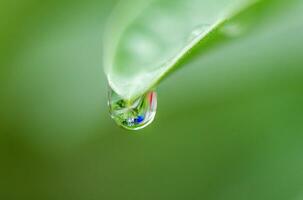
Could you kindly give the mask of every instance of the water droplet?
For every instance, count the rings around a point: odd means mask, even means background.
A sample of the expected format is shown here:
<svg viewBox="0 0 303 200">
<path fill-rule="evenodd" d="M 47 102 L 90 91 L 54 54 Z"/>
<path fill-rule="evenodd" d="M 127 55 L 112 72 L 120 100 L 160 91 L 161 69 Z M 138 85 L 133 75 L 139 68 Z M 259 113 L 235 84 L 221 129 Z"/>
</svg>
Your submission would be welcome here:
<svg viewBox="0 0 303 200">
<path fill-rule="evenodd" d="M 122 98 L 118 95 L 111 89 L 109 89 L 109 97 L 108 103 L 112 119 L 120 126 L 128 130 L 138 130 L 143 128 L 149 125 L 153 120 L 156 114 L 157 102 L 157 97 L 156 92 L 152 91 L 145 94 L 132 101 L 126 100 Z"/>
<path fill-rule="evenodd" d="M 245 31 L 245 27 L 240 25 L 241 24 L 235 23 L 230 23 L 228 24 L 227 24 L 220 28 L 220 32 L 226 36 L 229 37 L 237 37 L 244 33 Z"/>
<path fill-rule="evenodd" d="M 189 43 L 190 42 L 201 36 L 210 26 L 209 24 L 201 24 L 197 26 L 191 31 L 191 32 L 188 38 Z"/>
</svg>

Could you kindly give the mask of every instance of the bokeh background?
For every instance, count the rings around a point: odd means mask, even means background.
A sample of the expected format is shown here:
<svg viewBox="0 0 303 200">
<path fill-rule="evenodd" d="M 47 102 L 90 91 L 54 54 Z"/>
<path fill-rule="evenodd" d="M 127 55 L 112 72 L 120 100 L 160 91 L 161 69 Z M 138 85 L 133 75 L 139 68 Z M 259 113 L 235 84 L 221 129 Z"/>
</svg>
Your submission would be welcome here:
<svg viewBox="0 0 303 200">
<path fill-rule="evenodd" d="M 303 200 L 303 25 L 302 2 L 294 0 L 282 3 L 275 3 L 260 12 L 253 28 L 242 36 L 194 57 L 160 84 L 158 88 L 158 113 L 155 122 L 147 128 L 138 132 L 125 131 L 115 125 L 108 115 L 106 83 L 102 63 L 102 36 L 106 19 L 117 0 L 60 1 L 14 0 L 0 2 L 0 199 L 7 200 L 30 199 L 59 200 L 67 199 L 80 200 L 153 199 L 266 200 Z"/>
</svg>

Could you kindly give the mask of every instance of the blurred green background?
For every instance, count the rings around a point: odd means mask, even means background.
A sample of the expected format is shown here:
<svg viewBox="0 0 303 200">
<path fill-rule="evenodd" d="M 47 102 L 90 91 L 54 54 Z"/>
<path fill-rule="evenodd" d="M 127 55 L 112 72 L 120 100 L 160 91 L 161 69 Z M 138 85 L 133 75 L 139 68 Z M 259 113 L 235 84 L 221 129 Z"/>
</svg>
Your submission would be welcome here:
<svg viewBox="0 0 303 200">
<path fill-rule="evenodd" d="M 102 63 L 102 36 L 106 19 L 116 2 L 112 0 L 62 1 L 13 0 L 0 2 L 0 199 L 6 200 L 29 199 L 71 199 L 75 200 L 116 199 L 194 199 L 227 200 L 268 199 L 303 200 L 303 55 L 303 3 L 298 0 L 273 4 L 261 12 L 249 33 L 195 57 L 162 83 L 158 89 L 158 112 L 155 123 L 140 132 L 128 132 L 117 127 L 108 115 L 106 83 Z"/>
</svg>

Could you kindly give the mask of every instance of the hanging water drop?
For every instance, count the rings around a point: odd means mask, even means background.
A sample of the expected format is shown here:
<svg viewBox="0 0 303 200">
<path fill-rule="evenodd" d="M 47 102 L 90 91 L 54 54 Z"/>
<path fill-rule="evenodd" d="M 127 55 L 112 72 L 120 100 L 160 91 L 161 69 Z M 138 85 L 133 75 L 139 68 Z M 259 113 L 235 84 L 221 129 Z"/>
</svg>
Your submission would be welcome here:
<svg viewBox="0 0 303 200">
<path fill-rule="evenodd" d="M 138 130 L 143 128 L 149 125 L 153 121 L 156 114 L 157 102 L 157 97 L 156 92 L 152 91 L 145 94 L 141 96 L 134 100 L 126 100 L 122 98 L 118 95 L 111 89 L 109 91 L 108 103 L 111 116 L 114 121 L 120 126 L 128 130 Z"/>
</svg>

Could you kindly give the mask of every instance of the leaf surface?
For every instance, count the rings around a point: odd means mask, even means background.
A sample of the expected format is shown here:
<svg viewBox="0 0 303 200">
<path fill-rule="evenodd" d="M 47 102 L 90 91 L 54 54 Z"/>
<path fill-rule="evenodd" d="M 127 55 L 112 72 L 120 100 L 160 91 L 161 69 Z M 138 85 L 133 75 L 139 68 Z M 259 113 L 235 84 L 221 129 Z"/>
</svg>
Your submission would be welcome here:
<svg viewBox="0 0 303 200">
<path fill-rule="evenodd" d="M 216 36 L 218 31 L 230 36 L 236 36 L 243 31 L 241 25 L 225 25 L 227 21 L 236 17 L 258 2 L 258 0 L 221 0 L 217 1 L 209 0 L 155 0 L 141 1 L 134 0 L 130 1 L 124 1 L 119 4 L 109 20 L 104 42 L 104 61 L 105 71 L 110 86 L 117 94 L 126 99 L 132 99 L 141 95 L 154 87 L 175 68 L 180 61 L 190 54 L 191 50 L 207 37 Z"/>
</svg>

